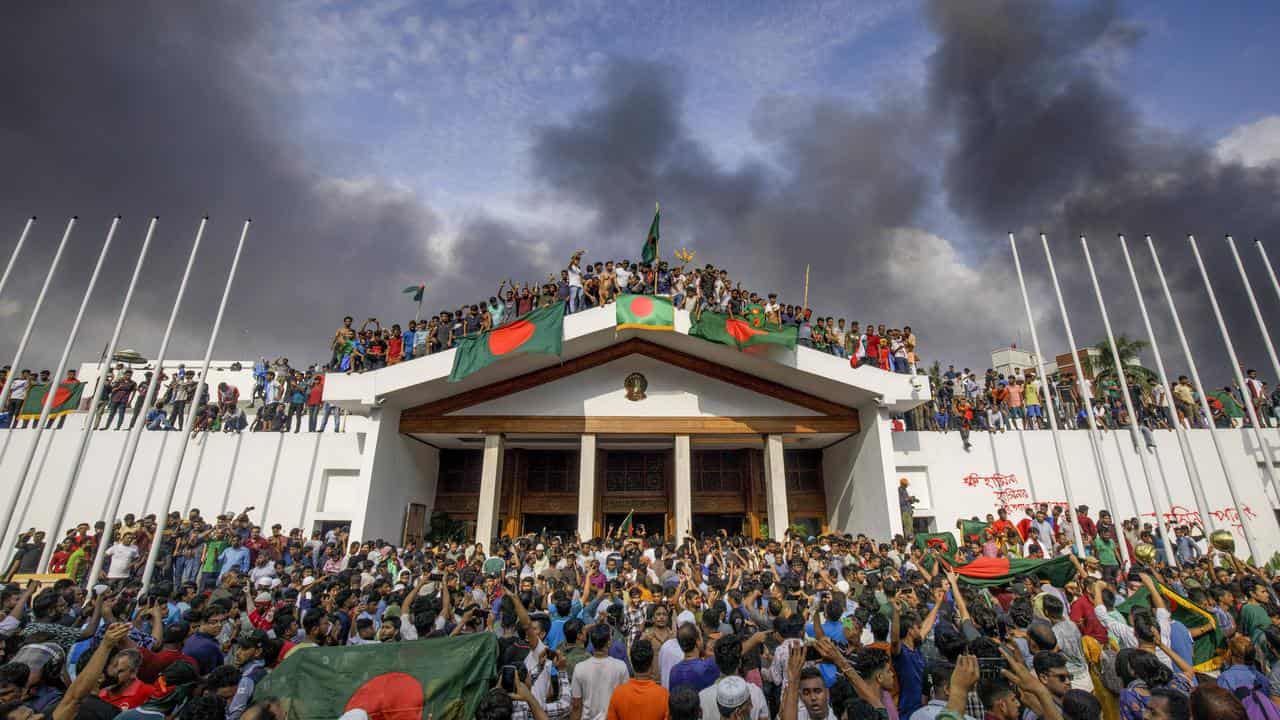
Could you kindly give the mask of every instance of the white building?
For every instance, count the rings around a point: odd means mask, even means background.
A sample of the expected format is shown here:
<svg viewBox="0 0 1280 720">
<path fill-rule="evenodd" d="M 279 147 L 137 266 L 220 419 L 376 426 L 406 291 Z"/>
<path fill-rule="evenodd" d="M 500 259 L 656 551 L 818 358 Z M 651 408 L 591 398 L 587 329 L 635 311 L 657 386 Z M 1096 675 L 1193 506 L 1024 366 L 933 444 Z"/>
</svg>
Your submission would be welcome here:
<svg viewBox="0 0 1280 720">
<path fill-rule="evenodd" d="M 999 374 L 1006 376 L 1024 376 L 1025 371 L 1037 368 L 1036 356 L 1033 352 L 1014 346 L 1008 346 L 992 350 L 990 354 L 991 360 L 991 367 Z"/>
<path fill-rule="evenodd" d="M 447 381 L 455 352 L 440 353 L 364 374 L 328 376 L 325 399 L 351 413 L 340 434 L 203 434 L 193 439 L 182 463 L 171 509 L 160 507 L 166 488 L 156 487 L 176 463 L 177 433 L 144 432 L 125 487 L 121 514 L 200 508 L 205 515 L 252 506 L 255 522 L 314 530 L 350 524 L 353 537 L 395 539 L 423 534 L 433 513 L 478 540 L 539 529 L 598 536 L 629 513 L 648 530 L 683 535 L 722 528 L 776 537 L 789 526 L 886 538 L 902 531 L 897 495 L 898 478 L 906 477 L 919 500 L 917 527 L 953 528 L 957 520 L 1010 507 L 1015 521 L 1028 502 L 1084 504 L 1125 517 L 1155 513 L 1136 450 L 1125 433 L 1107 433 L 1102 451 L 1113 485 L 1106 501 L 1086 432 L 1062 432 L 1068 465 L 1062 473 L 1047 430 L 976 436 L 966 452 L 956 433 L 891 432 L 891 417 L 929 400 L 927 382 L 850 363 L 807 348 L 762 347 L 741 351 L 687 335 L 688 314 L 677 312 L 675 333 L 616 329 L 612 306 L 565 317 L 563 356 L 517 355 L 497 362 L 455 384 Z M 43 433 L 11 526 L 48 528 L 67 482 L 84 415 L 69 418 L 65 429 Z M 1264 491 L 1260 463 L 1274 460 L 1280 431 L 1265 429 L 1266 452 L 1241 431 L 1222 431 L 1246 518 L 1265 549 L 1280 547 L 1273 494 Z M 94 433 L 66 517 L 66 525 L 100 519 L 127 432 Z M 1207 431 L 1191 431 L 1192 459 L 1210 498 L 1210 527 L 1240 529 Z M 1172 434 L 1159 433 L 1156 491 L 1172 493 L 1172 506 L 1160 512 L 1184 519 L 1196 510 L 1184 459 Z M 34 430 L 10 432 L 0 466 L 0 498 L 11 493 Z M 647 381 L 643 398 L 623 385 L 636 372 Z"/>
</svg>

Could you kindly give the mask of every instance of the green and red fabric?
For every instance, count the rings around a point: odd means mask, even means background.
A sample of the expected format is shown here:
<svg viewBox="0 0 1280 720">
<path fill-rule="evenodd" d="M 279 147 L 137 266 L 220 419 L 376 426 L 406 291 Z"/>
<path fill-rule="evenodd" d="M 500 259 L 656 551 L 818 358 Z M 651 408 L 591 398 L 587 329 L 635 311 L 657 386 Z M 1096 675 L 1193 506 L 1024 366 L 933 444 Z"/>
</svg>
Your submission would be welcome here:
<svg viewBox="0 0 1280 720">
<path fill-rule="evenodd" d="M 669 298 L 645 295 L 621 294 L 616 303 L 616 325 L 618 329 L 636 329 L 666 331 L 674 331 L 674 306 Z"/>
<path fill-rule="evenodd" d="M 81 400 L 85 383 L 64 381 L 59 385 L 54 394 L 48 417 L 57 418 L 77 410 Z M 45 400 L 49 385 L 32 385 L 20 409 L 18 418 L 26 420 L 31 419 L 38 419 L 42 411 L 41 407 Z"/>
<path fill-rule="evenodd" d="M 998 586 L 1030 576 L 1040 580 L 1047 580 L 1056 587 L 1062 587 L 1076 575 L 1076 569 L 1069 556 L 1061 556 L 1047 560 L 1041 560 L 1001 557 L 984 557 L 954 568 L 961 581 L 971 586 L 984 587 Z"/>
<path fill-rule="evenodd" d="M 407 642 L 349 646 L 303 648 L 291 653 L 276 669 L 256 684 L 255 698 L 280 697 L 284 716 L 292 720 L 332 720 L 351 710 L 362 709 L 374 720 L 422 720 L 430 713 L 438 720 L 460 720 L 473 717 L 478 703 L 493 684 L 497 660 L 497 639 L 492 633 L 483 632 L 454 637 Z"/>
<path fill-rule="evenodd" d="M 654 262 L 658 254 L 658 245 L 660 233 L 660 207 L 655 206 L 655 212 L 641 252 L 641 262 L 644 264 L 649 264 Z"/>
<path fill-rule="evenodd" d="M 981 521 L 965 520 L 961 520 L 961 536 L 966 543 L 971 539 L 975 539 L 979 542 L 985 542 L 988 536 L 989 523 Z"/>
<path fill-rule="evenodd" d="M 957 549 L 957 543 L 952 533 L 947 532 L 939 533 L 916 533 L 914 539 L 914 547 L 923 550 L 932 548 L 943 554 L 948 559 L 953 558 Z"/>
<path fill-rule="evenodd" d="M 558 302 L 546 308 L 535 310 L 516 321 L 474 336 L 464 338 L 458 343 L 449 380 L 454 383 L 506 356 L 529 353 L 561 354 L 563 341 L 564 302 Z"/>
<path fill-rule="evenodd" d="M 1219 653 L 1224 638 L 1216 620 L 1210 612 L 1163 584 L 1157 582 L 1156 587 L 1164 599 L 1172 618 L 1179 621 L 1190 631 L 1203 626 L 1209 626 L 1213 628 L 1193 640 L 1193 656 L 1192 663 L 1199 672 L 1209 672 L 1218 669 L 1221 660 Z M 1143 587 L 1123 602 L 1116 605 L 1115 610 L 1127 618 L 1132 609 L 1136 607 L 1151 608 L 1151 592 Z"/>
<path fill-rule="evenodd" d="M 617 530 L 618 536 L 628 535 L 631 533 L 633 526 L 633 516 L 634 510 L 631 509 L 620 524 Z"/>
<path fill-rule="evenodd" d="M 407 294 L 413 293 L 412 300 L 415 302 L 420 302 L 422 301 L 425 288 L 425 284 L 418 285 L 405 287 L 402 293 Z"/>
<path fill-rule="evenodd" d="M 761 327 L 755 327 L 750 321 L 718 313 L 703 310 L 693 322 L 689 332 L 690 336 L 699 337 L 709 341 L 741 348 L 751 346 L 767 344 L 779 345 L 791 349 L 796 347 L 797 331 L 796 326 L 774 327 L 761 323 Z"/>
</svg>

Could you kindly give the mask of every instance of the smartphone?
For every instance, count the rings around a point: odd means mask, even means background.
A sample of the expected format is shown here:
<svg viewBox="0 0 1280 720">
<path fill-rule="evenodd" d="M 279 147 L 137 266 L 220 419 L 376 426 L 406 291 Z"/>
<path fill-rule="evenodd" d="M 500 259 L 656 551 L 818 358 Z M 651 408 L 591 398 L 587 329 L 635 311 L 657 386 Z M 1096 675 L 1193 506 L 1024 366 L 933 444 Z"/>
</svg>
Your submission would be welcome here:
<svg viewBox="0 0 1280 720">
<path fill-rule="evenodd" d="M 500 679 L 500 685 L 504 691 L 510 693 L 515 692 L 516 666 L 512 665 L 505 665 L 501 668 Z"/>
</svg>

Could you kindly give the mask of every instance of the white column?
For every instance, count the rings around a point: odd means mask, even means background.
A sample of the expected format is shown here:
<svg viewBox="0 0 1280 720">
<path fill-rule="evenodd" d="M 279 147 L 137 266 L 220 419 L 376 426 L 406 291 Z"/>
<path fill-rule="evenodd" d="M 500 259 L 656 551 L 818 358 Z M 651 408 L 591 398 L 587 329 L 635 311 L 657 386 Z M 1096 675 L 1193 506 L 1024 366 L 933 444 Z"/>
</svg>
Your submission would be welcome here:
<svg viewBox="0 0 1280 720">
<path fill-rule="evenodd" d="M 483 543 L 487 552 L 490 548 L 492 540 L 497 536 L 505 444 L 505 437 L 500 434 L 489 434 L 485 436 L 476 530 L 476 543 Z"/>
<path fill-rule="evenodd" d="M 789 524 L 789 516 L 787 496 L 783 445 L 782 435 L 765 435 L 764 442 L 764 473 L 769 533 L 770 539 L 781 539 Z"/>
<path fill-rule="evenodd" d="M 592 434 L 582 434 L 580 444 L 579 471 L 579 491 L 577 515 L 577 526 L 579 536 L 584 542 L 594 536 L 596 459 L 596 436 Z"/>
<path fill-rule="evenodd" d="M 674 501 L 675 525 L 675 541 L 678 546 L 684 538 L 692 534 L 691 464 L 691 444 L 689 435 L 676 435 L 675 440 L 674 452 L 675 458 L 675 478 Z"/>
</svg>

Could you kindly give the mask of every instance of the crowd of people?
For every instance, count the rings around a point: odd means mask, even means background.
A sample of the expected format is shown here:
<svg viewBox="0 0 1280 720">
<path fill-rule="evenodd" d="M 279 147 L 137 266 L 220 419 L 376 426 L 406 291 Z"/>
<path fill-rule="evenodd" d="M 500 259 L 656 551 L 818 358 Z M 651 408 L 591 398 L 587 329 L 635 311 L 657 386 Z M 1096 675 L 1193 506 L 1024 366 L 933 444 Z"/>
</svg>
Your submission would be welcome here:
<svg viewBox="0 0 1280 720">
<path fill-rule="evenodd" d="M 284 718 L 280 698 L 255 697 L 255 689 L 287 656 L 320 646 L 369 645 L 492 632 L 499 648 L 491 688 L 480 697 L 473 716 L 485 720 L 561 718 L 600 720 L 723 718 L 958 720 L 1133 720 L 1147 718 L 1238 720 L 1278 717 L 1280 690 L 1280 587 L 1268 566 L 1259 568 L 1209 546 L 1199 526 L 1140 527 L 1135 519 L 1116 526 L 1109 513 L 1039 506 L 1014 523 L 1002 507 L 952 552 L 909 535 L 884 538 L 839 534 L 766 540 L 721 534 L 680 540 L 645 534 L 643 526 L 591 539 L 528 535 L 478 545 L 447 538 L 405 543 L 351 538 L 343 527 L 309 534 L 255 525 L 252 508 L 206 520 L 199 510 L 170 514 L 163 534 L 156 538 L 156 518 L 127 515 L 111 526 L 102 577 L 86 588 L 88 568 L 108 526 L 81 524 L 56 540 L 53 570 L 67 575 L 50 586 L 11 584 L 1 588 L 0 718 Z M 979 560 L 1064 556 L 1074 569 L 1063 580 L 1033 572 L 986 583 L 970 581 L 965 567 Z M 1178 535 L 1176 556 L 1124 567 L 1117 545 L 1157 544 L 1162 530 Z M 33 530 L 23 535 L 8 574 L 35 571 L 46 540 Z M 149 549 L 159 542 L 159 563 L 149 588 L 139 583 Z M 1173 615 L 1192 606 L 1210 621 L 1186 625 Z M 1197 655 L 1203 639 L 1213 639 L 1212 663 Z M 1087 550 L 1077 557 L 1070 539 L 1078 531 Z M 359 706 L 343 717 L 369 717 Z"/>
<path fill-rule="evenodd" d="M 171 373 L 160 370 L 156 394 L 148 405 L 148 394 L 157 372 L 151 369 L 135 370 L 120 362 L 106 369 L 103 378 L 84 395 L 99 394 L 94 416 L 88 420 L 97 430 L 131 430 L 141 420 L 146 430 L 237 433 L 247 430 L 253 432 L 302 432 L 304 416 L 307 432 L 324 432 L 332 420 L 334 432 L 341 432 L 342 410 L 323 401 L 325 369 L 317 365 L 301 370 L 290 367 L 287 357 L 269 361 L 263 356 L 253 367 L 253 391 L 244 399 L 237 384 L 221 381 L 213 388 L 199 381 L 198 372 L 180 365 Z M 24 369 L 13 377 L 7 407 L 0 414 L 0 427 L 35 428 L 39 420 L 20 417 L 20 410 L 32 389 L 50 386 L 50 370 L 35 372 Z M 46 428 L 63 428 L 67 415 L 47 420 Z M 75 371 L 70 369 L 60 385 L 69 386 L 79 382 Z M 9 380 L 10 367 L 0 368 L 0 385 Z M 189 428 L 187 417 L 193 402 L 196 408 Z M 237 362 L 231 369 L 240 370 Z"/>
<path fill-rule="evenodd" d="M 345 317 L 331 340 L 329 369 L 361 373 L 452 348 L 462 339 L 512 322 L 535 310 L 563 302 L 567 314 L 606 305 L 625 293 L 670 297 L 674 306 L 695 314 L 708 311 L 749 319 L 756 317 L 775 327 L 796 326 L 797 344 L 847 359 L 855 366 L 868 365 L 898 373 L 913 372 L 917 355 L 917 338 L 909 326 L 895 328 L 820 315 L 804 305 L 781 303 L 777 293 L 750 291 L 731 278 L 727 270 L 708 264 L 700 268 L 682 265 L 670 266 L 665 262 L 645 263 L 626 260 L 586 261 L 581 250 L 571 257 L 566 267 L 540 284 L 505 279 L 487 300 L 440 311 L 426 319 L 385 327 L 375 318 L 368 318 L 357 328 L 352 317 Z"/>
<path fill-rule="evenodd" d="M 1119 382 L 1112 374 L 1085 380 L 1089 402 L 1082 402 L 1080 385 L 1068 379 L 1045 383 L 1030 369 L 1005 375 L 988 368 L 981 378 L 968 368 L 957 371 L 953 364 L 945 371 L 929 377 L 932 395 L 928 403 L 906 416 L 906 429 L 949 432 L 959 430 L 967 446 L 969 431 L 997 433 L 1014 430 L 1049 429 L 1048 404 L 1052 402 L 1059 429 L 1090 429 L 1090 412 L 1094 426 L 1104 431 L 1130 427 L 1130 420 Z M 1149 430 L 1181 428 L 1241 428 L 1253 425 L 1246 410 L 1246 392 L 1263 427 L 1280 427 L 1280 387 L 1272 389 L 1258 377 L 1257 370 L 1248 369 L 1244 388 L 1234 383 L 1217 390 L 1205 389 L 1211 418 L 1204 413 L 1201 398 L 1191 381 L 1184 374 L 1168 387 L 1134 372 L 1125 373 L 1129 399 L 1140 427 Z M 1171 414 L 1168 406 L 1170 398 L 1174 409 Z"/>
</svg>

